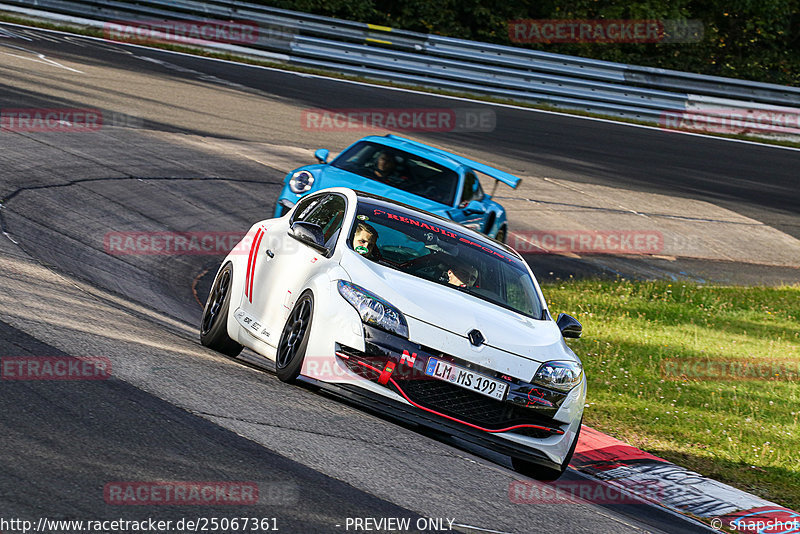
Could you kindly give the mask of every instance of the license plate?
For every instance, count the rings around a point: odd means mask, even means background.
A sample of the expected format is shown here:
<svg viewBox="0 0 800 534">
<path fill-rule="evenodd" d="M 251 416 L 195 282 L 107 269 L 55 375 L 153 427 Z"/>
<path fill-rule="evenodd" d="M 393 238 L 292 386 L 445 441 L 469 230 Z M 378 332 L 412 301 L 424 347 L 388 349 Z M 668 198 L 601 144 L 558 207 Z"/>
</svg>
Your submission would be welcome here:
<svg viewBox="0 0 800 534">
<path fill-rule="evenodd" d="M 466 368 L 443 361 L 436 358 L 429 358 L 426 368 L 425 374 L 434 378 L 442 380 L 463 388 L 473 391 L 497 400 L 503 400 L 508 387 L 507 383 L 474 372 Z"/>
</svg>

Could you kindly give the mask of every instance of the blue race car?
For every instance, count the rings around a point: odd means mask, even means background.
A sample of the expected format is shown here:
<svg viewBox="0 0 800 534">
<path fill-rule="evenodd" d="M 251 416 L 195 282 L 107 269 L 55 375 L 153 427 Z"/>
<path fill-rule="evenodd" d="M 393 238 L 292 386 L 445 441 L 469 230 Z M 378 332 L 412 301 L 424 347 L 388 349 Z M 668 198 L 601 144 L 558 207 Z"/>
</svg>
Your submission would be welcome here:
<svg viewBox="0 0 800 534">
<path fill-rule="evenodd" d="M 505 243 L 508 233 L 505 208 L 491 199 L 499 181 L 515 189 L 520 182 L 520 178 L 469 159 L 419 142 L 392 135 L 366 137 L 354 143 L 328 164 L 328 149 L 319 149 L 314 153 L 319 164 L 303 166 L 289 173 L 284 181 L 285 185 L 277 202 L 275 217 L 283 216 L 305 195 L 320 189 L 342 186 L 392 199 L 450 219 Z M 496 180 L 492 195 L 484 193 L 477 175 L 482 174 Z"/>
</svg>

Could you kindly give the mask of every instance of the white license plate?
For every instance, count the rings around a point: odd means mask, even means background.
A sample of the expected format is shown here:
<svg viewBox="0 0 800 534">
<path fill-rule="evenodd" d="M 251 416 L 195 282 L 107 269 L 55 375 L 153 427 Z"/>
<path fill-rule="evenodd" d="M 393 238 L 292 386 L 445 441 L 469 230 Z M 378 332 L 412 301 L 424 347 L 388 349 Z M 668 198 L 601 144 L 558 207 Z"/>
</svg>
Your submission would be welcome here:
<svg viewBox="0 0 800 534">
<path fill-rule="evenodd" d="M 436 358 L 430 358 L 426 366 L 425 374 L 432 377 L 481 394 L 502 401 L 508 388 L 507 383 L 474 372 L 466 368 L 443 361 Z"/>
</svg>

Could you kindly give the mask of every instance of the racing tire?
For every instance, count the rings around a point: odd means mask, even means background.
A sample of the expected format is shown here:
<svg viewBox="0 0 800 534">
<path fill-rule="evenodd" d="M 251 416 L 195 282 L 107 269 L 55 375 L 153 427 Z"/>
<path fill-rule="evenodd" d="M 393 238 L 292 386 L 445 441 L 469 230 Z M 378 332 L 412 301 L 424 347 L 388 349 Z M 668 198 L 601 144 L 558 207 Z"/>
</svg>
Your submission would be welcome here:
<svg viewBox="0 0 800 534">
<path fill-rule="evenodd" d="M 507 228 L 503 225 L 498 231 L 494 239 L 502 243 L 506 243 L 507 235 Z"/>
<path fill-rule="evenodd" d="M 580 435 L 582 423 L 582 418 L 581 423 L 578 427 L 578 430 L 567 454 L 559 469 L 550 468 L 525 460 L 518 458 L 512 458 L 512 465 L 515 471 L 519 473 L 539 481 L 553 481 L 558 479 L 567 469 L 575 450 Z"/>
<path fill-rule="evenodd" d="M 212 285 L 203 313 L 201 322 L 200 335 L 201 344 L 216 351 L 232 357 L 237 356 L 244 347 L 229 337 L 227 330 L 227 324 L 231 295 L 233 276 L 233 265 L 229 261 L 218 273 Z"/>
<path fill-rule="evenodd" d="M 314 300 L 311 292 L 307 291 L 300 296 L 293 308 L 282 331 L 276 354 L 276 374 L 281 381 L 289 383 L 295 382 L 301 371 L 307 348 L 312 323 L 314 304 Z"/>
</svg>

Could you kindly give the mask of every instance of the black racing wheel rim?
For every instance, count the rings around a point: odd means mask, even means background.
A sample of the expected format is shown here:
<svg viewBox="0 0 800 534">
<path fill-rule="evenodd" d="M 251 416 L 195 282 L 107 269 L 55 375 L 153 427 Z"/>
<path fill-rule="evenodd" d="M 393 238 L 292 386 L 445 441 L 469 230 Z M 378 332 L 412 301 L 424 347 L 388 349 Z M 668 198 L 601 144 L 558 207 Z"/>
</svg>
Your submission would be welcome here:
<svg viewBox="0 0 800 534">
<path fill-rule="evenodd" d="M 279 368 L 285 368 L 294 359 L 305 336 L 309 326 L 311 318 L 311 301 L 307 298 L 303 298 L 293 310 L 282 332 L 281 341 L 276 360 L 276 366 Z"/>
<path fill-rule="evenodd" d="M 222 306 L 230 288 L 231 282 L 231 278 L 230 269 L 225 269 L 215 281 L 210 293 L 206 307 L 204 311 L 202 323 L 202 334 L 205 335 L 211 330 L 218 320 Z"/>
</svg>

